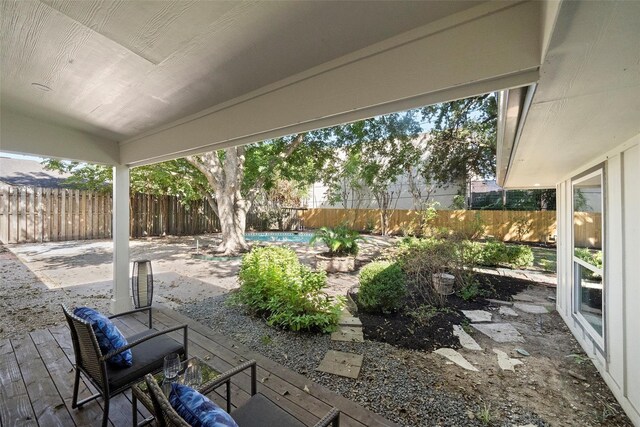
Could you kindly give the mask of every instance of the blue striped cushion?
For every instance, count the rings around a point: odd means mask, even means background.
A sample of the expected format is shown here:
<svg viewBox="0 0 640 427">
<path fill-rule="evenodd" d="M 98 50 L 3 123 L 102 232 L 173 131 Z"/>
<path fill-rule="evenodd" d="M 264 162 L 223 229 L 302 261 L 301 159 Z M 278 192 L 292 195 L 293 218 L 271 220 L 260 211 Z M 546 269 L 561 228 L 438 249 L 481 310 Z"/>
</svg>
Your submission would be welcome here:
<svg viewBox="0 0 640 427">
<path fill-rule="evenodd" d="M 105 316 L 93 309 L 86 307 L 78 307 L 73 312 L 76 316 L 90 323 L 94 331 L 101 351 L 103 355 L 127 345 L 128 343 L 126 339 L 114 324 Z M 133 362 L 132 351 L 129 349 L 110 358 L 108 362 L 115 366 L 126 367 L 132 366 Z"/>
<path fill-rule="evenodd" d="M 225 411 L 206 397 L 190 387 L 177 383 L 172 383 L 171 391 L 169 396 L 169 400 L 172 406 L 179 415 L 188 423 L 194 427 L 239 427 L 231 416 Z"/>
</svg>

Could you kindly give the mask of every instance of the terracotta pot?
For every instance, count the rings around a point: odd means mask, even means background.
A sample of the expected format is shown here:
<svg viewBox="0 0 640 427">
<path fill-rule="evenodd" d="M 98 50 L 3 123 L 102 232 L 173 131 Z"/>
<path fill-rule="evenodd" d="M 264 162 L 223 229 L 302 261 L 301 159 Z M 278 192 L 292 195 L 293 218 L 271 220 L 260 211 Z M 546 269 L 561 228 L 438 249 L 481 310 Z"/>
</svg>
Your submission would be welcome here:
<svg viewBox="0 0 640 427">
<path fill-rule="evenodd" d="M 318 254 L 316 257 L 316 268 L 319 270 L 324 270 L 330 273 L 337 272 L 349 272 L 355 270 L 355 257 L 350 256 L 346 257 L 329 257 L 324 255 Z"/>
</svg>

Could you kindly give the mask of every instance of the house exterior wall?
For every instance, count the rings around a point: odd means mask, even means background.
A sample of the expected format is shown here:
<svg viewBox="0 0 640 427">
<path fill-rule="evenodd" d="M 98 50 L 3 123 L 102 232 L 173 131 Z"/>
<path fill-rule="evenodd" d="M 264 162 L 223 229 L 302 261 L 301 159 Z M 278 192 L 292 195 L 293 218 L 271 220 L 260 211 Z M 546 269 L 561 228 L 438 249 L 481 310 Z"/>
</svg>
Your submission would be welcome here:
<svg viewBox="0 0 640 427">
<path fill-rule="evenodd" d="M 392 209 L 410 210 L 416 208 L 413 197 L 410 191 L 406 176 L 401 176 L 396 184 L 390 185 L 390 191 L 394 193 Z M 311 189 L 307 201 L 306 207 L 311 208 L 345 208 L 341 202 L 331 203 L 327 200 L 327 187 L 321 183 L 315 183 Z M 436 209 L 449 209 L 454 202 L 454 198 L 458 193 L 459 185 L 452 185 L 445 187 L 438 187 L 431 191 L 428 200 L 439 203 Z M 359 195 L 359 197 L 354 197 L 351 192 L 347 202 L 346 209 L 358 208 L 365 209 L 378 209 L 379 207 L 374 196 L 365 189 Z M 424 200 L 429 192 L 425 185 L 421 185 L 420 188 Z"/>
<path fill-rule="evenodd" d="M 557 309 L 585 351 L 591 359 L 634 424 L 640 427 L 640 333 L 638 329 L 640 322 L 640 312 L 637 308 L 640 297 L 640 133 L 612 151 L 586 164 L 557 185 L 558 197 L 558 274 Z M 573 222 L 572 199 L 572 178 L 600 163 L 604 164 L 605 175 L 604 186 L 604 219 L 603 223 L 604 245 L 604 339 L 602 343 L 575 313 L 576 290 L 573 284 L 573 249 L 572 236 Z"/>
</svg>

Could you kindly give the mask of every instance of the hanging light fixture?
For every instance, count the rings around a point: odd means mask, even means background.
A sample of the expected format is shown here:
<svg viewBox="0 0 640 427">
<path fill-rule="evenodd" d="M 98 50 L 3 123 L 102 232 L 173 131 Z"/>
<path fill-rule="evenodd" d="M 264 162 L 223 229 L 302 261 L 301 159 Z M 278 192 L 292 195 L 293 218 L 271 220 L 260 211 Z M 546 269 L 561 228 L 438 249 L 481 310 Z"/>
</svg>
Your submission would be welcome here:
<svg viewBox="0 0 640 427">
<path fill-rule="evenodd" d="M 151 262 L 148 260 L 133 261 L 132 286 L 132 290 L 134 306 L 136 309 L 138 308 L 151 306 L 153 297 L 153 276 Z"/>
</svg>

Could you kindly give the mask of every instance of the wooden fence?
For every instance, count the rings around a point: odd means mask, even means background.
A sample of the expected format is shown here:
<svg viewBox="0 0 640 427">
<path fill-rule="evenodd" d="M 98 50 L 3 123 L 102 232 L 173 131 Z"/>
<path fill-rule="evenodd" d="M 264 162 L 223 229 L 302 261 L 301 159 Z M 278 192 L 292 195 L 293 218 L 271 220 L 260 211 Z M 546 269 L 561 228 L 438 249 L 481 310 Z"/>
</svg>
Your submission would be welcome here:
<svg viewBox="0 0 640 427">
<path fill-rule="evenodd" d="M 107 195 L 100 195 L 77 190 L 2 186 L 0 193 L 0 240 L 5 243 L 92 239 L 106 238 L 111 236 L 111 197 Z"/>
<path fill-rule="evenodd" d="M 110 238 L 112 229 L 112 201 L 110 195 L 93 193 L 77 190 L 0 186 L 0 242 L 12 243 L 77 240 Z M 130 208 L 130 232 L 132 237 L 167 235 L 190 235 L 215 232 L 220 230 L 219 219 L 205 200 L 184 204 L 174 196 L 131 195 Z M 556 211 L 487 211 L 440 210 L 431 224 L 436 227 L 444 227 L 457 231 L 468 231 L 479 226 L 484 236 L 493 236 L 504 241 L 547 242 L 556 234 Z M 360 231 L 380 231 L 380 210 L 310 209 L 302 211 L 296 210 L 296 218 L 301 217 L 306 228 L 330 227 L 345 223 Z M 578 246 L 601 248 L 600 214 L 587 212 L 576 213 L 574 233 Z M 390 217 L 389 227 L 392 234 L 409 234 L 420 224 L 420 217 L 417 212 L 408 210 L 395 210 Z M 248 214 L 247 219 L 249 229 L 261 230 L 268 226 L 256 214 Z"/>
<path fill-rule="evenodd" d="M 112 195 L 95 193 L 78 190 L 4 186 L 0 190 L 0 240 L 4 243 L 15 243 L 78 240 L 111 238 L 112 224 Z M 175 197 L 138 194 L 130 196 L 130 233 L 132 237 L 155 236 L 164 234 L 171 235 L 188 235 L 219 231 L 219 220 L 206 201 L 183 204 Z"/>
<path fill-rule="evenodd" d="M 455 231 L 469 231 L 477 226 L 481 228 L 483 236 L 491 236 L 504 241 L 541 242 L 548 242 L 557 232 L 556 211 L 507 211 L 479 210 L 474 211 L 454 210 L 440 210 L 431 224 L 435 227 L 445 227 Z M 380 230 L 380 211 L 373 209 L 347 210 L 342 209 L 310 209 L 303 212 L 304 223 L 306 228 L 315 228 L 323 226 L 334 226 L 345 223 L 356 230 L 376 232 Z M 601 236 L 597 225 L 600 220 L 600 214 L 594 213 L 580 213 L 581 221 L 576 221 L 575 234 L 577 244 L 592 247 L 600 247 Z M 390 217 L 389 228 L 392 234 L 409 234 L 420 224 L 420 217 L 417 212 L 409 210 L 395 210 Z"/>
</svg>

